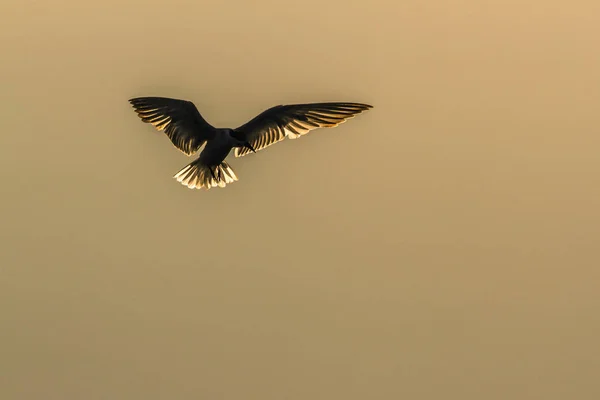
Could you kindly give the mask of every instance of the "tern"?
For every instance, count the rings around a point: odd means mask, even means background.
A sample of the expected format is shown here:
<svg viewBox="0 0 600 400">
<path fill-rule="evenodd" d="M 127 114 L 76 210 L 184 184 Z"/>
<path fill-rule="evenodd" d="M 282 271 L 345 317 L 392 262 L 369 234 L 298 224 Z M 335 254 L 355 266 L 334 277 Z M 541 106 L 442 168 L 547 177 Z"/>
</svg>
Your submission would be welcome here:
<svg viewBox="0 0 600 400">
<path fill-rule="evenodd" d="M 197 159 L 185 166 L 173 176 L 179 183 L 193 189 L 223 187 L 239 179 L 225 160 L 233 148 L 235 157 L 242 157 L 252 152 L 255 153 L 287 138 L 296 139 L 315 129 L 335 127 L 363 112 L 372 108 L 369 104 L 346 102 L 330 102 L 278 105 L 267 109 L 236 129 L 226 128 L 216 128 L 206 121 L 192 101 L 165 97 L 137 97 L 128 100 L 141 120 L 152 125 L 159 131 L 165 133 L 176 148 L 190 157 L 204 146 Z"/>
</svg>

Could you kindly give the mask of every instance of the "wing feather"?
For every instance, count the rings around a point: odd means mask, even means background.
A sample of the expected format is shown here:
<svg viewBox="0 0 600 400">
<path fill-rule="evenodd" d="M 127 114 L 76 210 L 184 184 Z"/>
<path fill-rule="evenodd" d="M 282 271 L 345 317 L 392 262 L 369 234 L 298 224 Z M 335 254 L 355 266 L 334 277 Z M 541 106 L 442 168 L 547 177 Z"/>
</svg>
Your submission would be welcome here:
<svg viewBox="0 0 600 400">
<path fill-rule="evenodd" d="M 326 127 L 335 127 L 372 107 L 371 105 L 360 103 L 329 102 L 331 103 L 314 103 L 283 105 L 272 107 L 264 111 L 245 124 L 237 128 L 236 131 L 244 133 L 250 143 L 257 151 L 263 149 L 283 140 L 287 137 L 293 139 L 300 137 L 313 130 Z M 251 152 L 247 147 L 235 148 L 235 157 L 241 157 Z"/>
<path fill-rule="evenodd" d="M 206 141 L 214 137 L 216 129 L 205 120 L 191 101 L 162 97 L 138 97 L 129 100 L 135 111 L 143 122 L 153 125 L 157 130 L 165 133 L 175 147 L 184 153 L 189 156 L 198 151 Z"/>
</svg>

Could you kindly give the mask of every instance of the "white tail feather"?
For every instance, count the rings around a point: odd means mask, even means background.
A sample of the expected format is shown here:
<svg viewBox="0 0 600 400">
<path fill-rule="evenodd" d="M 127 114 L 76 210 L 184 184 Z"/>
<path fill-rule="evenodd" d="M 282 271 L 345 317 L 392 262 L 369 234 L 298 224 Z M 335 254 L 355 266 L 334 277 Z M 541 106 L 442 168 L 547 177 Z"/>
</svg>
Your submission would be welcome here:
<svg viewBox="0 0 600 400">
<path fill-rule="evenodd" d="M 229 165 L 225 162 L 222 162 L 218 167 L 212 167 L 212 174 L 211 171 L 211 167 L 200 163 L 198 159 L 183 168 L 173 177 L 183 185 L 191 189 L 199 189 L 204 188 L 207 190 L 213 187 L 224 187 L 228 184 L 237 181 L 238 179 L 236 175 Z"/>
</svg>

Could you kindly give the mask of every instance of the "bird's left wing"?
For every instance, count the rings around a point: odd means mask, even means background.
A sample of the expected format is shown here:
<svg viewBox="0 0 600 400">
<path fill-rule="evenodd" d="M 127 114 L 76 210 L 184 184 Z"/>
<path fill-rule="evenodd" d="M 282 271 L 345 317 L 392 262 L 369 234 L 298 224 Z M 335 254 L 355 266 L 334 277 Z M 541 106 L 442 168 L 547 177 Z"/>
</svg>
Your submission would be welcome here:
<svg viewBox="0 0 600 400">
<path fill-rule="evenodd" d="M 256 151 L 263 149 L 286 138 L 295 139 L 315 129 L 325 127 L 334 127 L 371 108 L 371 105 L 358 103 L 330 102 L 328 103 L 317 103 L 282 105 L 271 107 L 240 127 L 236 128 L 236 131 L 244 133 L 248 141 Z M 246 147 L 237 147 L 234 153 L 236 157 L 241 157 L 252 151 Z"/>
<path fill-rule="evenodd" d="M 216 129 L 204 119 L 196 107 L 191 101 L 161 97 L 139 97 L 128 100 L 138 115 L 143 122 L 152 124 L 159 131 L 163 131 L 169 138 L 175 147 L 184 153 L 189 156 L 198 151 L 203 144 L 214 137 Z"/>
</svg>

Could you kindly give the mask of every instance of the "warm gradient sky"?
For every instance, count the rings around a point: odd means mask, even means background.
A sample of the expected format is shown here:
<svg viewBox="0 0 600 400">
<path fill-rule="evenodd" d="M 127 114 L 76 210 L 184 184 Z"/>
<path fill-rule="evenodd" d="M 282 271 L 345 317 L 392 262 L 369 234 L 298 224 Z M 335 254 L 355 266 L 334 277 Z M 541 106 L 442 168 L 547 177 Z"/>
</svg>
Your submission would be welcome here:
<svg viewBox="0 0 600 400">
<path fill-rule="evenodd" d="M 600 2 L 593 0 L 481 1 L 238 1 L 43 1 L 5 0 L 0 6 L 0 63 L 2 128 L 0 168 L 2 183 L 0 274 L 0 399 L 5 400 L 174 400 L 179 399 L 242 400 L 521 400 L 594 400 L 600 398 L 600 153 Z M 240 180 L 224 189 L 193 191 L 178 184 L 171 176 L 190 161 L 149 125 L 141 123 L 126 100 L 144 94 L 192 99 L 211 124 L 233 128 L 274 104 L 321 101 L 360 101 L 376 107 L 335 129 L 314 131 L 299 140 L 284 142 L 231 163 Z"/>
</svg>

